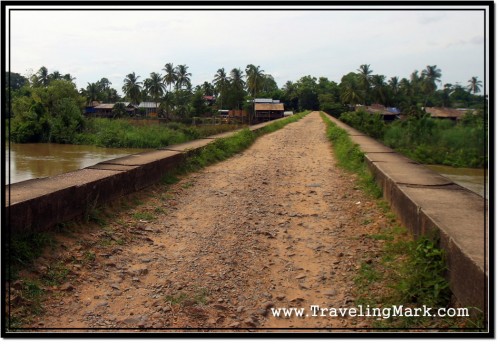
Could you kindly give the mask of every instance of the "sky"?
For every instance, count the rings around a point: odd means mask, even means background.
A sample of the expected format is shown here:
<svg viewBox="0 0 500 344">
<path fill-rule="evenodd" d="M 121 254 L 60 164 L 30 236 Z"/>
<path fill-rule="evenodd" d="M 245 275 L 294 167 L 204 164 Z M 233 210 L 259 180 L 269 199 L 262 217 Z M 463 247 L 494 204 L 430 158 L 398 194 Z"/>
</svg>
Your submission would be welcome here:
<svg viewBox="0 0 500 344">
<path fill-rule="evenodd" d="M 477 76 L 484 84 L 485 72 L 485 28 L 483 6 L 466 10 L 427 8 L 420 7 L 410 10 L 385 10 L 381 7 L 369 11 L 357 6 L 342 10 L 333 8 L 318 10 L 281 8 L 277 10 L 240 10 L 230 9 L 174 10 L 170 7 L 151 10 L 124 10 L 114 6 L 107 10 L 77 10 L 55 11 L 48 7 L 18 10 L 10 8 L 10 46 L 5 51 L 10 54 L 10 70 L 26 76 L 44 66 L 51 72 L 71 73 L 79 89 L 106 76 L 121 95 L 124 77 L 134 71 L 143 82 L 152 72 L 162 73 L 166 63 L 187 64 L 193 86 L 212 81 L 219 67 L 228 72 L 236 67 L 244 71 L 248 64 L 254 64 L 273 76 L 280 88 L 288 81 L 295 82 L 303 76 L 325 77 L 338 83 L 343 75 L 355 71 L 363 64 L 369 64 L 374 74 L 382 74 L 389 78 L 395 76 L 408 78 L 413 71 L 425 69 L 427 65 L 436 65 L 442 72 L 440 88 L 446 83 L 466 85 L 472 76 Z"/>
</svg>

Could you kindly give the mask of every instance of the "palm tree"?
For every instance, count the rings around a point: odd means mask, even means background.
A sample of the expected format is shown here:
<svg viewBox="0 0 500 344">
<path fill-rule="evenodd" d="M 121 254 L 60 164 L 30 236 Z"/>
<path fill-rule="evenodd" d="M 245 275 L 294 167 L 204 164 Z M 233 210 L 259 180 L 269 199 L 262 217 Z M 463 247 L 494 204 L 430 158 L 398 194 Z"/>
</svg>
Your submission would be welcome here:
<svg viewBox="0 0 500 344">
<path fill-rule="evenodd" d="M 73 82 L 76 79 L 70 75 L 72 74 L 66 73 L 68 74 L 64 74 L 62 77 L 62 79 L 63 79 L 67 81 Z"/>
<path fill-rule="evenodd" d="M 91 103 L 96 100 L 100 100 L 100 94 L 99 85 L 96 83 L 88 83 L 84 93 L 87 99 L 88 104 L 89 106 L 93 104 Z"/>
<path fill-rule="evenodd" d="M 244 93 L 245 82 L 243 79 L 243 73 L 241 69 L 237 68 L 233 68 L 230 73 L 230 87 L 231 91 L 230 96 L 230 102 L 233 108 L 240 108 L 240 106 L 243 102 L 245 91 Z"/>
<path fill-rule="evenodd" d="M 396 77 L 391 77 L 388 83 L 390 88 L 392 92 L 396 93 L 398 92 L 399 84 L 399 78 L 395 76 Z"/>
<path fill-rule="evenodd" d="M 481 91 L 482 83 L 479 79 L 478 81 L 478 77 L 473 77 L 467 82 L 469 82 L 468 89 L 470 93 L 471 91 L 474 95 L 475 94 Z"/>
<path fill-rule="evenodd" d="M 426 105 L 429 97 L 437 88 L 436 82 L 440 82 L 441 72 L 440 68 L 439 70 L 436 65 L 432 66 L 428 65 L 425 70 L 423 70 L 421 74 L 423 85 L 422 83 L 424 94 L 425 92 L 426 96 L 424 103 L 424 107 Z"/>
<path fill-rule="evenodd" d="M 368 64 L 362 64 L 364 65 L 360 65 L 360 67 L 358 70 L 361 83 L 361 85 L 365 93 L 364 105 L 365 103 L 365 106 L 369 97 L 370 89 L 372 82 L 372 78 L 370 74 L 372 73 L 372 70 L 370 70 L 370 65 Z"/>
<path fill-rule="evenodd" d="M 51 73 L 47 76 L 48 79 L 50 84 L 50 81 L 62 79 L 62 76 L 59 71 L 55 71 Z"/>
<path fill-rule="evenodd" d="M 38 71 L 35 76 L 35 83 L 42 86 L 48 86 L 49 82 L 50 81 L 48 75 L 49 77 L 48 69 L 44 66 L 42 66 Z"/>
<path fill-rule="evenodd" d="M 163 80 L 163 77 L 158 73 L 152 72 L 149 78 L 144 81 L 144 86 L 147 91 L 155 101 L 155 107 L 158 102 L 159 102 L 159 98 L 163 96 L 163 95 L 166 91 L 166 87 L 162 80 Z"/>
<path fill-rule="evenodd" d="M 176 76 L 176 89 L 182 89 L 183 86 L 185 86 L 189 89 L 191 85 L 190 80 L 191 73 L 187 72 L 188 67 L 185 65 L 179 65 L 175 68 Z"/>
<path fill-rule="evenodd" d="M 206 81 L 201 85 L 202 92 L 203 91 L 204 96 L 213 96 L 215 91 L 214 88 L 214 86 L 210 83 Z"/>
<path fill-rule="evenodd" d="M 220 68 L 214 76 L 214 78 L 213 82 L 215 86 L 215 90 L 216 90 L 219 96 L 220 100 L 220 108 L 223 108 L 224 98 L 226 96 L 226 92 L 229 84 L 229 79 L 226 74 L 224 68 Z"/>
<path fill-rule="evenodd" d="M 252 64 L 248 64 L 245 70 L 247 82 L 246 80 L 246 82 L 249 93 L 255 98 L 257 94 L 261 89 L 264 78 L 264 70 L 260 70 L 260 66 L 256 66 Z"/>
<path fill-rule="evenodd" d="M 135 72 L 128 74 L 124 80 L 124 85 L 122 89 L 125 94 L 133 103 L 138 104 L 140 103 L 141 89 L 142 82 L 137 81 L 141 77 L 135 75 Z"/>
<path fill-rule="evenodd" d="M 341 91 L 340 98 L 343 104 L 354 105 L 358 103 L 362 100 L 362 93 L 358 87 L 358 84 L 356 78 L 343 76 L 340 86 Z"/>
<path fill-rule="evenodd" d="M 173 84 L 175 85 L 176 83 L 177 75 L 174 67 L 172 63 L 167 63 L 166 65 L 165 63 L 165 68 L 163 69 L 166 73 L 164 77 L 163 78 L 164 83 L 169 86 L 169 91 L 171 91 L 171 85 Z"/>
<path fill-rule="evenodd" d="M 413 94 L 413 87 L 411 81 L 406 78 L 403 78 L 399 83 L 399 89 L 402 93 L 403 95 L 407 97 L 411 97 Z"/>
<path fill-rule="evenodd" d="M 373 87 L 374 98 L 378 103 L 386 105 L 387 96 L 385 80 L 385 76 L 383 75 L 373 75 L 371 79 L 371 80 Z"/>
</svg>

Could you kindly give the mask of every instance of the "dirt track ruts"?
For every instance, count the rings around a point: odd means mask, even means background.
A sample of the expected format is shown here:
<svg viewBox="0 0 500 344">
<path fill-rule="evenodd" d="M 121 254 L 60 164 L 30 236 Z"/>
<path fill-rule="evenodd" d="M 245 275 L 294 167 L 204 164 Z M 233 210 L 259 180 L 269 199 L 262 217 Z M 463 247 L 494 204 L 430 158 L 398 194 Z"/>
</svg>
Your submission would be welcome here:
<svg viewBox="0 0 500 344">
<path fill-rule="evenodd" d="M 374 201 L 356 187 L 354 176 L 336 167 L 330 142 L 326 139 L 325 126 L 318 113 L 314 112 L 301 120 L 260 138 L 248 149 L 232 158 L 189 175 L 173 186 L 163 186 L 144 191 L 147 202 L 134 206 L 130 211 L 119 211 L 107 226 L 80 229 L 79 233 L 58 236 L 59 250 L 51 250 L 34 265 L 42 271 L 55 262 L 62 262 L 71 271 L 62 285 L 46 289 L 49 296 L 43 305 L 46 312 L 34 319 L 30 328 L 82 329 L 101 328 L 185 329 L 192 328 L 299 328 L 336 329 L 367 326 L 363 318 L 335 317 L 273 317 L 270 308 L 287 307 L 302 307 L 310 314 L 310 305 L 325 307 L 354 307 L 355 275 L 363 262 L 371 263 L 381 244 L 368 236 L 383 225 L 384 220 Z M 156 211 L 155 218 L 146 222 L 130 216 L 135 213 Z M 121 238 L 126 242 L 122 246 L 115 243 Z M 85 259 L 89 251 L 94 259 Z"/>
</svg>

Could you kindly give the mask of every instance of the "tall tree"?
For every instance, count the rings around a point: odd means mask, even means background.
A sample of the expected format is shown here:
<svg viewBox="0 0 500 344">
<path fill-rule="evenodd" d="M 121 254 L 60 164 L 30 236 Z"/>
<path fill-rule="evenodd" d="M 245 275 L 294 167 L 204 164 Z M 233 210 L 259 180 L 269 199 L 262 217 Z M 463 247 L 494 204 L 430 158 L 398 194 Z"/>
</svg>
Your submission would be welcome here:
<svg viewBox="0 0 500 344">
<path fill-rule="evenodd" d="M 63 79 L 63 78 L 62 74 L 58 71 L 53 71 L 55 72 L 50 73 L 47 78 L 48 78 L 49 82 L 49 83 L 54 80 L 58 80 Z"/>
<path fill-rule="evenodd" d="M 101 100 L 101 97 L 99 85 L 96 83 L 89 83 L 83 93 L 84 97 L 85 96 L 87 101 L 87 105 L 92 105 L 92 102 L 97 100 Z"/>
<path fill-rule="evenodd" d="M 351 73 L 343 76 L 341 80 L 340 87 L 340 99 L 343 104 L 348 104 L 353 106 L 359 103 L 363 98 L 363 92 L 360 84 L 359 75 L 351 72 Z"/>
<path fill-rule="evenodd" d="M 206 81 L 200 86 L 202 90 L 204 95 L 207 96 L 214 96 L 215 90 L 213 85 L 209 82 Z"/>
<path fill-rule="evenodd" d="M 482 82 L 477 79 L 479 78 L 474 76 L 467 82 L 469 82 L 468 87 L 469 92 L 473 93 L 474 94 L 481 92 Z"/>
<path fill-rule="evenodd" d="M 244 89 L 245 87 L 245 82 L 243 79 L 243 73 L 241 69 L 237 68 L 233 68 L 230 73 L 230 91 L 228 95 L 228 102 L 231 107 L 234 108 L 240 109 L 243 104 L 245 93 Z"/>
<path fill-rule="evenodd" d="M 369 100 L 371 84 L 372 84 L 371 75 L 372 71 L 369 64 L 363 64 L 359 67 L 358 71 L 362 89 L 363 89 L 364 93 L 364 104 L 366 105 Z"/>
<path fill-rule="evenodd" d="M 435 65 L 432 66 L 428 65 L 425 70 L 423 70 L 421 74 L 423 91 L 426 96 L 424 103 L 425 107 L 429 98 L 435 91 L 437 88 L 436 82 L 440 82 L 441 70 Z"/>
<path fill-rule="evenodd" d="M 176 84 L 177 75 L 173 63 L 167 63 L 164 68 L 165 74 L 163 80 L 166 85 L 169 86 L 169 91 L 171 91 L 171 86 Z"/>
<path fill-rule="evenodd" d="M 256 66 L 252 64 L 248 64 L 245 70 L 246 74 L 246 81 L 248 92 L 254 99 L 259 92 L 261 90 L 264 78 L 264 70 L 260 69 L 260 66 Z"/>
<path fill-rule="evenodd" d="M 44 86 L 44 87 L 48 86 L 49 82 L 50 82 L 49 77 L 48 69 L 44 66 L 42 66 L 37 72 L 34 76 L 34 82 L 36 86 Z"/>
<path fill-rule="evenodd" d="M 144 81 L 144 86 L 148 93 L 153 99 L 156 103 L 158 103 L 160 98 L 162 97 L 166 90 L 166 86 L 163 82 L 163 77 L 158 73 L 152 72 L 149 78 Z"/>
<path fill-rule="evenodd" d="M 178 65 L 175 70 L 176 74 L 176 83 L 175 85 L 177 90 L 182 89 L 183 85 L 184 86 L 189 90 L 191 86 L 191 82 L 190 78 L 192 74 L 188 72 L 187 71 L 188 67 L 185 65 Z"/>
<path fill-rule="evenodd" d="M 128 74 L 124 80 L 124 84 L 122 88 L 122 89 L 125 94 L 133 103 L 138 104 L 140 103 L 141 91 L 142 82 L 138 81 L 140 77 L 135 75 L 135 72 Z"/>
<path fill-rule="evenodd" d="M 223 108 L 225 103 L 225 99 L 229 84 L 229 78 L 228 78 L 224 68 L 219 68 L 214 76 L 214 78 L 213 82 L 215 86 L 215 91 L 217 92 L 218 96 L 218 100 L 220 108 Z"/>
<path fill-rule="evenodd" d="M 373 75 L 371 79 L 372 80 L 373 90 L 373 94 L 374 100 L 378 103 L 382 104 L 387 105 L 387 101 L 388 89 L 387 85 L 385 83 L 385 76 L 383 75 Z"/>
</svg>

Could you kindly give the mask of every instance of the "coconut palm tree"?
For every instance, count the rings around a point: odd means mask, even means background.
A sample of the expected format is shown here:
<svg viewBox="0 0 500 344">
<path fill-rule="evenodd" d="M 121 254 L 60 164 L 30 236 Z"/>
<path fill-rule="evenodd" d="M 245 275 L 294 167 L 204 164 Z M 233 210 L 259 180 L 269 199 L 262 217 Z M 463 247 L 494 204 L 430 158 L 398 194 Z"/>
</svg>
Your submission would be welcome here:
<svg viewBox="0 0 500 344">
<path fill-rule="evenodd" d="M 474 95 L 475 94 L 481 91 L 482 83 L 478 78 L 478 77 L 473 76 L 468 82 L 469 82 L 468 89 L 470 93 L 471 91 Z"/>
<path fill-rule="evenodd" d="M 168 86 L 169 86 L 169 91 L 171 91 L 171 88 L 172 84 L 176 84 L 177 75 L 175 69 L 173 65 L 173 63 L 166 63 L 165 66 L 164 70 L 166 74 L 165 75 L 163 78 L 164 83 Z"/>
<path fill-rule="evenodd" d="M 387 87 L 385 83 L 385 76 L 383 75 L 373 75 L 371 79 L 372 84 L 373 86 L 373 90 L 374 98 L 378 103 L 383 104 L 385 105 L 387 100 Z"/>
<path fill-rule="evenodd" d="M 229 101 L 230 105 L 234 108 L 240 108 L 240 105 L 242 105 L 245 94 L 244 88 L 245 86 L 245 82 L 243 79 L 243 73 L 241 69 L 237 68 L 233 68 L 230 73 L 230 88 Z"/>
<path fill-rule="evenodd" d="M 55 71 L 51 73 L 47 76 L 47 77 L 49 81 L 49 83 L 54 80 L 58 80 L 62 79 L 62 75 L 61 74 L 59 71 Z"/>
<path fill-rule="evenodd" d="M 135 75 L 135 72 L 132 73 L 128 74 L 124 80 L 124 85 L 122 89 L 125 94 L 133 103 L 138 104 L 140 103 L 141 91 L 141 87 L 142 83 L 137 80 L 141 77 Z"/>
<path fill-rule="evenodd" d="M 50 79 L 49 81 L 49 76 L 48 69 L 44 66 L 42 66 L 35 75 L 34 80 L 35 78 L 35 84 L 39 85 L 40 86 L 48 86 Z"/>
<path fill-rule="evenodd" d="M 159 101 L 159 97 L 160 99 L 166 91 L 166 87 L 164 83 L 163 82 L 163 76 L 158 73 L 152 72 L 149 78 L 144 81 L 144 86 L 150 96 L 152 97 L 156 105 Z"/>
<path fill-rule="evenodd" d="M 365 95 L 364 104 L 366 105 L 367 102 L 370 94 L 370 90 L 372 82 L 371 72 L 372 73 L 373 72 L 370 68 L 370 64 L 362 64 L 358 70 L 361 83 L 361 86 L 364 91 Z"/>
<path fill-rule="evenodd" d="M 258 92 L 261 90 L 264 78 L 264 70 L 260 69 L 260 66 L 256 66 L 252 64 L 248 64 L 245 70 L 246 74 L 246 81 L 248 92 L 255 98 Z"/>
<path fill-rule="evenodd" d="M 220 100 L 220 108 L 223 108 L 224 103 L 224 99 L 226 96 L 229 84 L 229 79 L 227 76 L 224 68 L 219 68 L 214 76 L 214 78 L 213 82 L 215 86 L 215 89 L 219 96 L 218 97 Z"/>
<path fill-rule="evenodd" d="M 191 86 L 191 82 L 190 77 L 192 74 L 187 72 L 188 67 L 185 65 L 178 65 L 175 69 L 176 77 L 176 81 L 175 86 L 177 90 L 182 89 L 183 85 L 184 86 L 189 89 Z"/>
<path fill-rule="evenodd" d="M 421 74 L 422 80 L 422 85 L 423 91 L 426 95 L 424 103 L 424 107 L 427 103 L 427 101 L 430 96 L 437 88 L 436 82 L 440 82 L 441 72 L 440 68 L 439 70 L 436 65 L 432 66 L 428 65 L 425 70 L 423 70 Z"/>
<path fill-rule="evenodd" d="M 215 92 L 214 86 L 210 83 L 206 81 L 201 85 L 202 92 L 203 91 L 204 96 L 213 96 Z"/>
<path fill-rule="evenodd" d="M 340 85 L 340 99 L 343 104 L 355 105 L 359 103 L 362 99 L 363 91 L 361 90 L 360 81 L 356 74 L 350 73 L 342 77 Z"/>
<path fill-rule="evenodd" d="M 87 104 L 90 106 L 94 100 L 100 100 L 101 96 L 99 88 L 99 85 L 96 83 L 88 83 L 87 87 L 86 88 L 83 93 L 87 99 Z"/>
</svg>

